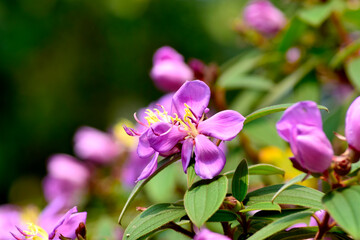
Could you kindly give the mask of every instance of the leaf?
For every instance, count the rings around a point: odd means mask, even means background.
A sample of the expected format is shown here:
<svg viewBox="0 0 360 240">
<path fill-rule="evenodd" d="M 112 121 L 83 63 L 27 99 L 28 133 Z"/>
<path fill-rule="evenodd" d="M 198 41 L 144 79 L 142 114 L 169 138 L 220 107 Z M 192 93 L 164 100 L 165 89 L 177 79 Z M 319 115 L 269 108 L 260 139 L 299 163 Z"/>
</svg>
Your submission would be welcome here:
<svg viewBox="0 0 360 240">
<path fill-rule="evenodd" d="M 247 212 L 257 210 L 268 210 L 277 211 L 281 211 L 281 207 L 278 204 L 269 202 L 258 202 L 260 203 L 256 203 L 250 206 L 245 208 L 245 209 L 240 210 L 240 212 Z"/>
<path fill-rule="evenodd" d="M 236 77 L 230 78 L 224 78 L 222 82 L 219 82 L 219 86 L 225 89 L 230 90 L 243 89 L 241 88 L 247 89 L 264 90 L 268 90 L 272 88 L 274 83 L 270 82 L 272 81 L 261 76 L 241 74 Z"/>
<path fill-rule="evenodd" d="M 237 215 L 231 211 L 223 210 L 219 209 L 221 210 L 217 210 L 207 221 L 208 222 L 226 222 L 233 221 L 237 219 Z"/>
<path fill-rule="evenodd" d="M 296 17 L 291 20 L 291 21 L 288 28 L 287 29 L 284 33 L 281 41 L 279 45 L 279 51 L 284 52 L 294 45 L 296 40 L 300 39 L 307 27 L 307 25 Z"/>
<path fill-rule="evenodd" d="M 118 222 L 121 226 L 121 221 L 123 217 L 125 212 L 129 206 L 136 196 L 145 185 L 148 182 L 155 176 L 164 169 L 171 164 L 175 162 L 180 159 L 181 155 L 180 154 L 176 154 L 163 159 L 162 161 L 158 163 L 158 167 L 155 172 L 146 179 L 140 181 L 136 184 L 126 202 L 120 214 L 118 221 Z"/>
<path fill-rule="evenodd" d="M 307 175 L 308 174 L 302 173 L 304 174 L 301 174 L 297 176 L 290 180 L 281 187 L 276 193 L 271 200 L 273 202 L 279 194 L 289 187 L 295 184 L 304 180 Z M 309 178 L 311 177 L 310 175 Z"/>
<path fill-rule="evenodd" d="M 268 240 L 279 240 L 277 239 L 286 240 L 300 240 L 312 238 L 315 236 L 318 230 L 318 227 L 302 227 L 300 228 L 296 228 L 286 231 L 282 231 L 275 234 L 271 236 Z M 328 239 L 328 238 L 332 239 L 347 240 L 351 240 L 342 230 L 337 227 L 333 227 L 330 231 L 325 234 L 325 238 L 323 239 Z"/>
<path fill-rule="evenodd" d="M 280 193 L 274 202 L 278 204 L 287 204 L 303 206 L 312 208 L 317 209 L 322 209 L 323 207 L 321 203 L 321 199 L 324 194 L 317 190 L 307 187 L 299 185 L 292 185 Z M 284 185 L 279 184 L 278 185 L 268 186 L 254 191 L 249 193 L 244 201 L 245 205 L 250 206 L 256 203 L 261 202 L 270 202 L 277 191 Z"/>
<path fill-rule="evenodd" d="M 246 124 L 259 118 L 266 116 L 270 114 L 279 112 L 284 111 L 288 108 L 292 106 L 295 103 L 286 103 L 288 104 L 283 104 L 275 105 L 267 107 L 262 108 L 253 112 L 246 116 L 246 118 L 244 124 Z M 318 108 L 324 110 L 328 111 L 328 110 L 325 106 L 319 105 L 318 104 Z"/>
<path fill-rule="evenodd" d="M 356 185 L 350 187 L 339 189 L 334 190 L 328 193 L 322 198 L 322 202 L 327 210 L 337 223 L 343 229 L 356 239 L 360 239 L 360 210 L 359 206 L 360 198 L 360 185 Z"/>
<path fill-rule="evenodd" d="M 335 55 L 331 60 L 330 63 L 330 67 L 335 68 L 336 68 L 341 64 L 343 63 L 345 59 L 356 51 L 360 49 L 360 39 L 358 39 L 355 41 L 343 48 L 338 52 Z"/>
<path fill-rule="evenodd" d="M 232 181 L 232 193 L 235 198 L 239 201 L 242 202 L 244 199 L 246 195 L 249 184 L 248 170 L 248 166 L 246 161 L 244 158 L 239 164 L 235 171 Z"/>
<path fill-rule="evenodd" d="M 304 218 L 311 216 L 314 213 L 311 211 L 304 211 L 302 212 L 296 213 L 286 216 L 275 221 L 269 224 L 253 234 L 248 240 L 261 240 L 266 238 L 276 233 L 293 225 L 297 223 L 302 222 Z"/>
<path fill-rule="evenodd" d="M 263 93 L 259 91 L 253 90 L 249 90 L 245 91 L 241 91 L 235 98 L 231 103 L 229 108 L 233 110 L 237 111 L 245 115 L 251 112 L 251 111 L 254 107 Z"/>
<path fill-rule="evenodd" d="M 168 203 L 163 203 L 161 204 L 153 205 L 146 210 L 140 214 L 129 224 L 124 233 L 123 239 L 130 240 L 134 239 L 135 240 L 156 230 L 168 223 L 180 218 L 185 215 L 186 215 L 186 211 L 182 205 L 176 205 Z"/>
<path fill-rule="evenodd" d="M 359 91 L 360 89 L 360 58 L 352 59 L 352 60 L 346 64 L 346 68 L 345 68 L 347 76 L 348 76 L 350 81 L 355 88 Z"/>
<path fill-rule="evenodd" d="M 219 208 L 223 201 L 226 195 L 228 182 L 226 176 L 218 176 L 210 180 L 201 180 L 193 184 L 191 188 L 186 191 L 184 198 L 184 203 L 186 211 L 190 219 L 197 227 L 201 227 Z"/>
<path fill-rule="evenodd" d="M 302 79 L 311 71 L 312 71 L 319 62 L 319 60 L 314 57 L 311 57 L 311 58 L 291 74 L 282 80 L 272 88 L 272 90 L 266 95 L 262 101 L 261 107 L 268 106 L 266 105 L 271 105 L 277 101 L 290 91 L 290 90 L 294 88 L 297 83 Z"/>
<path fill-rule="evenodd" d="M 316 6 L 312 6 L 311 8 L 307 9 L 303 9 L 299 11 L 298 15 L 301 20 L 310 25 L 316 27 L 320 26 L 325 20 L 329 17 L 333 10 L 332 4 L 330 2 L 328 3 L 323 4 Z"/>
<path fill-rule="evenodd" d="M 269 164 L 255 164 L 257 165 L 252 165 L 248 167 L 249 173 L 249 175 L 272 175 L 277 174 L 284 175 L 285 173 L 286 172 L 282 169 L 273 165 Z M 233 169 L 232 171 L 226 172 L 227 173 L 223 174 L 229 178 L 233 177 L 235 171 Z"/>
<path fill-rule="evenodd" d="M 194 182 L 197 175 L 196 174 L 194 169 L 194 165 L 192 162 L 192 165 L 191 163 L 187 169 L 187 185 L 189 189 Z"/>
</svg>

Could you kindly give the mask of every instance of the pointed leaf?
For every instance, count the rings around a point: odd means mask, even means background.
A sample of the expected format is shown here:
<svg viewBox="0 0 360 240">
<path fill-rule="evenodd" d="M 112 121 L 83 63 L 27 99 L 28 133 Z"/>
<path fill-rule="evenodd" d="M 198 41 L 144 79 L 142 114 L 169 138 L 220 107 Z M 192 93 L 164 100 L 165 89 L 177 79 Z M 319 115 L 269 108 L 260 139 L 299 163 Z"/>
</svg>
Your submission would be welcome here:
<svg viewBox="0 0 360 240">
<path fill-rule="evenodd" d="M 190 189 L 186 191 L 184 198 L 184 203 L 186 211 L 190 219 L 197 227 L 201 227 L 219 208 L 223 201 L 226 195 L 228 182 L 226 176 L 218 176 L 210 180 L 202 180 L 194 183 Z"/>
<path fill-rule="evenodd" d="M 321 210 L 323 207 L 321 203 L 321 199 L 324 194 L 317 190 L 307 187 L 299 185 L 292 185 L 280 193 L 274 202 L 278 204 L 287 204 L 303 206 Z M 261 202 L 270 202 L 275 193 L 284 185 L 280 184 L 279 185 L 275 185 L 262 188 L 249 193 L 244 201 L 245 205 L 250 206 L 256 203 Z"/>
<path fill-rule="evenodd" d="M 260 240 L 265 239 L 276 233 L 293 225 L 300 222 L 304 221 L 303 219 L 312 215 L 314 213 L 311 211 L 305 211 L 297 213 L 296 213 L 286 216 L 275 221 L 269 224 L 261 229 L 251 236 L 248 240 Z"/>
<path fill-rule="evenodd" d="M 288 108 L 292 106 L 295 103 L 289 103 L 287 104 L 282 104 L 265 107 L 255 111 L 248 115 L 246 117 L 244 124 L 246 124 L 252 121 L 262 117 L 266 116 L 270 114 L 279 112 L 284 111 Z M 319 105 L 318 106 L 319 109 L 329 111 L 325 106 Z"/>
<path fill-rule="evenodd" d="M 269 202 L 259 202 L 250 206 L 245 208 L 245 209 L 240 210 L 240 212 L 247 212 L 256 210 L 260 210 L 277 211 L 281 211 L 281 207 L 278 204 Z"/>
<path fill-rule="evenodd" d="M 360 185 L 351 186 L 351 187 L 334 190 L 328 193 L 322 198 L 322 202 L 327 210 L 337 223 L 341 227 L 352 236 L 356 239 L 360 239 L 360 210 L 359 206 L 360 198 Z"/>
<path fill-rule="evenodd" d="M 353 86 L 359 91 L 360 89 L 360 58 L 355 58 L 348 62 L 345 69 L 348 77 Z"/>
<path fill-rule="evenodd" d="M 237 219 L 237 215 L 231 211 L 223 210 L 219 209 L 221 210 L 217 210 L 214 215 L 213 215 L 206 221 L 209 222 L 227 222 L 232 221 Z"/>
<path fill-rule="evenodd" d="M 157 170 L 151 175 L 147 178 L 143 180 L 138 182 L 133 189 L 124 206 L 120 214 L 118 221 L 118 222 L 121 226 L 121 221 L 127 209 L 136 196 L 145 185 L 148 182 L 155 176 L 164 169 L 171 164 L 175 162 L 180 159 L 180 154 L 175 154 L 164 159 L 160 162 L 159 162 Z"/>
<path fill-rule="evenodd" d="M 153 205 L 143 212 L 136 217 L 128 226 L 125 231 L 123 235 L 123 240 L 135 240 L 140 238 L 158 229 L 166 224 L 182 217 L 186 214 L 184 207 L 182 205 L 178 205 L 167 203 L 163 203 L 161 204 Z"/>
<path fill-rule="evenodd" d="M 252 165 L 248 167 L 249 175 L 276 175 L 274 174 L 284 175 L 285 173 L 286 172 L 282 169 L 273 165 L 269 164 L 255 164 L 257 165 Z M 227 173 L 223 174 L 229 178 L 232 178 L 234 174 L 235 170 L 231 170 L 233 171 L 225 172 Z"/>
<path fill-rule="evenodd" d="M 248 170 L 248 166 L 246 161 L 247 160 L 243 159 L 238 166 L 235 171 L 232 181 L 232 193 L 235 198 L 239 201 L 242 202 L 244 199 L 246 195 L 249 184 Z"/>
<path fill-rule="evenodd" d="M 301 174 L 297 176 L 290 180 L 286 183 L 278 190 L 271 200 L 273 202 L 280 193 L 289 187 L 297 183 L 302 181 L 306 178 L 307 174 L 306 173 L 302 173 L 304 174 Z M 307 177 L 310 178 L 312 178 L 312 176 Z"/>
</svg>

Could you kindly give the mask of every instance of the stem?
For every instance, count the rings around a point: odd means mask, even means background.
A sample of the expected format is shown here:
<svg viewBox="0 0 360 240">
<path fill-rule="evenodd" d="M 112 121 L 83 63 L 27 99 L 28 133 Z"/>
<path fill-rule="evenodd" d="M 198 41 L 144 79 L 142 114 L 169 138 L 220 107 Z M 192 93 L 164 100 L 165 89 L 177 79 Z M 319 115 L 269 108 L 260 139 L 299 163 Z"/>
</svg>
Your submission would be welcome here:
<svg viewBox="0 0 360 240">
<path fill-rule="evenodd" d="M 325 233 L 331 229 L 332 225 L 329 225 L 329 222 L 330 216 L 328 212 L 326 212 L 323 220 L 320 224 L 319 227 L 319 229 L 315 236 L 314 240 L 320 240 L 324 237 Z"/>
<path fill-rule="evenodd" d="M 191 238 L 194 238 L 195 234 L 195 233 L 181 227 L 173 222 L 169 222 L 168 224 L 163 227 L 168 228 L 173 229 L 173 230 L 183 234 Z"/>
<path fill-rule="evenodd" d="M 331 15 L 331 19 L 339 35 L 343 44 L 346 45 L 350 44 L 352 41 L 347 32 L 342 24 L 338 15 L 336 12 L 333 12 Z"/>
</svg>

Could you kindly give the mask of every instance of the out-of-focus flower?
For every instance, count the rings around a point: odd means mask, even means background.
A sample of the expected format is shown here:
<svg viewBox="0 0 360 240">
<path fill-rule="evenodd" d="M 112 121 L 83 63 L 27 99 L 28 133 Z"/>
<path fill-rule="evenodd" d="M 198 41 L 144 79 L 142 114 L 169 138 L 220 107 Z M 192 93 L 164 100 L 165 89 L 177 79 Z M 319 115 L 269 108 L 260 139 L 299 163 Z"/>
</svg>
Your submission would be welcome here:
<svg viewBox="0 0 360 240">
<path fill-rule="evenodd" d="M 346 115 L 345 124 L 345 135 L 350 148 L 359 152 L 360 152 L 360 97 L 357 97 L 352 103 L 349 108 Z"/>
<path fill-rule="evenodd" d="M 65 154 L 57 154 L 50 157 L 48 163 L 47 167 L 48 171 L 48 175 L 44 178 L 43 185 L 45 198 L 49 202 L 62 195 L 67 200 L 69 204 L 73 205 L 75 199 L 78 201 L 79 197 L 86 191 L 88 182 L 90 177 L 90 172 L 88 168 L 82 163 L 73 157 Z"/>
<path fill-rule="evenodd" d="M 301 53 L 300 49 L 296 47 L 291 47 L 293 48 L 288 49 L 286 53 L 286 58 L 287 62 L 291 63 L 295 63 L 296 62 L 300 59 L 301 55 Z"/>
<path fill-rule="evenodd" d="M 153 67 L 150 74 L 151 78 L 153 79 L 156 86 L 161 90 L 168 92 L 172 92 L 178 90 L 185 81 L 194 79 L 194 74 L 190 67 L 184 62 L 183 56 L 176 51 L 172 48 L 168 46 L 164 46 L 157 50 L 153 58 Z"/>
<path fill-rule="evenodd" d="M 333 150 L 331 145 L 325 134 L 322 130 L 322 122 L 320 112 L 315 102 L 305 101 L 295 104 L 287 109 L 282 117 L 276 125 L 279 135 L 286 141 L 290 143 L 290 147 L 295 157 L 291 158 L 294 167 L 302 171 L 307 172 L 322 173 L 330 166 L 333 155 Z"/>
<path fill-rule="evenodd" d="M 274 165 L 285 170 L 284 180 L 290 180 L 297 176 L 298 175 L 302 172 L 294 168 L 292 164 L 289 160 L 289 158 L 293 156 L 292 152 L 291 152 L 290 148 L 288 148 L 284 151 L 281 149 L 277 147 L 273 146 L 270 146 L 260 149 L 259 154 L 259 160 L 261 163 L 265 163 Z M 299 183 L 299 184 L 310 187 L 316 188 L 317 186 L 317 179 L 315 178 L 311 178 Z"/>
<path fill-rule="evenodd" d="M 32 217 L 29 222 L 26 222 L 30 219 L 22 216 L 16 222 L 12 222 L 17 229 L 17 231 L 10 227 L 6 230 L 10 235 L 5 239 L 10 239 L 11 234 L 15 239 L 22 240 L 28 239 L 41 240 L 50 240 L 54 239 L 58 240 L 61 234 L 62 236 L 72 239 L 76 239 L 75 231 L 78 227 L 80 223 L 85 223 L 87 214 L 86 212 L 77 212 L 77 208 L 75 206 L 64 215 L 59 214 L 63 208 L 64 204 L 64 199 L 59 198 L 47 206 L 44 210 L 39 216 L 37 220 Z"/>
<path fill-rule="evenodd" d="M 74 137 L 74 148 L 75 152 L 80 158 L 101 164 L 106 164 L 112 161 L 120 154 L 121 150 L 120 146 L 111 135 L 93 128 L 85 126 L 78 129 Z"/>
<path fill-rule="evenodd" d="M 221 234 L 212 232 L 209 230 L 205 228 L 203 228 L 194 238 L 194 240 L 231 240 L 230 238 Z"/>
<path fill-rule="evenodd" d="M 243 12 L 243 17 L 246 24 L 260 33 L 269 36 L 273 36 L 278 32 L 284 27 L 286 23 L 286 19 L 281 11 L 276 8 L 270 1 L 266 0 L 253 0 L 246 6 Z"/>
<path fill-rule="evenodd" d="M 205 179 L 210 179 L 219 174 L 225 165 L 225 156 L 221 149 L 208 138 L 209 137 L 225 141 L 232 140 L 241 131 L 245 118 L 236 111 L 228 110 L 220 112 L 205 120 L 205 113 L 209 111 L 207 107 L 210 97 L 210 88 L 202 81 L 197 80 L 185 83 L 174 95 L 172 101 L 172 111 L 170 115 L 163 107 L 162 112 L 157 109 L 153 111 L 149 109 L 146 111 L 147 115 L 145 118 L 148 124 L 141 123 L 148 128 L 145 132 L 139 133 L 132 129 L 125 128 L 129 135 L 139 135 L 139 142 L 138 153 L 140 157 L 147 157 L 154 154 L 154 157 L 141 174 L 141 179 L 146 178 L 156 170 L 157 164 L 157 155 L 162 154 L 169 155 L 179 151 L 181 146 L 181 155 L 184 171 L 186 171 L 194 151 L 195 155 L 195 171 L 198 176 Z"/>
</svg>

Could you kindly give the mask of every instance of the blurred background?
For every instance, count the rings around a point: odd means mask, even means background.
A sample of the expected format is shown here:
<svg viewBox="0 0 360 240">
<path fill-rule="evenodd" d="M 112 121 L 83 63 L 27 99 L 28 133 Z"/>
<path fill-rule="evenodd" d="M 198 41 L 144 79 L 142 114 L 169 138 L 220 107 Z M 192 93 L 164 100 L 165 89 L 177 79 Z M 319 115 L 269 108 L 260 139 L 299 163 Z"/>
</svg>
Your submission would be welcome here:
<svg viewBox="0 0 360 240">
<path fill-rule="evenodd" d="M 234 19 L 238 17 L 244 2 L 236 0 L 133 0 L 129 1 L 109 0 L 98 1 L 70 0 L 2 0 L 0 4 L 0 95 L 2 100 L 0 104 L 1 117 L 0 122 L 0 203 L 19 201 L 17 191 L 27 196 L 30 185 L 33 192 L 41 194 L 40 182 L 46 171 L 46 161 L 49 155 L 56 153 L 73 153 L 73 135 L 78 127 L 88 125 L 105 131 L 121 117 L 132 118 L 133 112 L 159 97 L 162 93 L 155 88 L 149 76 L 154 52 L 163 45 L 170 45 L 183 54 L 186 60 L 192 57 L 202 59 L 205 63 L 216 62 L 220 63 L 239 53 L 246 46 L 240 41 L 233 29 Z"/>
</svg>

